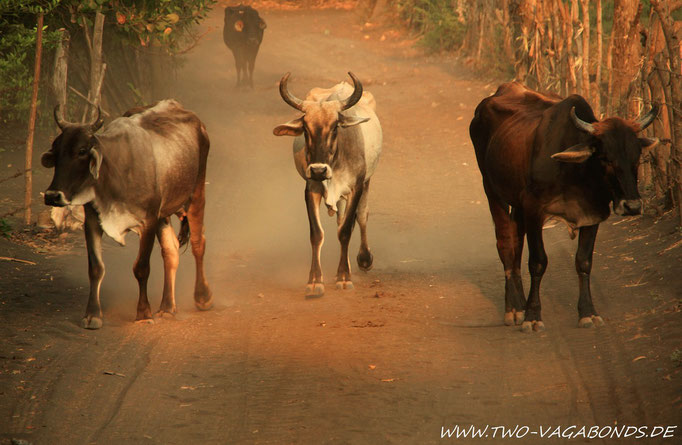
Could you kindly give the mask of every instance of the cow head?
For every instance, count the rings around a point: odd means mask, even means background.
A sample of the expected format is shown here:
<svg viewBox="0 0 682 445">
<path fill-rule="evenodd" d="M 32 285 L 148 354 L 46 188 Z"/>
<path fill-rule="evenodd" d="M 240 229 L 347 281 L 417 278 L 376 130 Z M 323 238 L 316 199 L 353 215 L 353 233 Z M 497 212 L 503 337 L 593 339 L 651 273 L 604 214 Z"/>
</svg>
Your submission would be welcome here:
<svg viewBox="0 0 682 445">
<path fill-rule="evenodd" d="M 280 81 L 280 93 L 284 101 L 294 108 L 304 113 L 301 117 L 276 127 L 272 132 L 278 136 L 295 136 L 304 135 L 307 167 L 305 174 L 308 179 L 319 181 L 331 179 L 333 173 L 331 165 L 337 153 L 337 139 L 339 127 L 344 128 L 360 124 L 370 119 L 343 115 L 342 112 L 352 107 L 361 99 L 363 92 L 362 84 L 353 73 L 349 72 L 354 86 L 354 91 L 347 99 L 324 101 L 319 102 L 299 99 L 288 92 L 287 84 L 290 73 L 286 74 Z"/>
<path fill-rule="evenodd" d="M 577 128 L 591 135 L 590 139 L 586 142 L 575 145 L 561 152 L 551 155 L 553 159 L 564 162 L 581 163 L 596 158 L 603 166 L 612 196 L 614 212 L 619 215 L 636 215 L 641 213 L 642 209 L 641 199 L 637 186 L 637 176 L 640 157 L 643 149 L 650 149 L 658 144 L 659 140 L 636 136 L 638 132 L 643 130 L 652 123 L 658 113 L 658 107 L 654 106 L 649 112 L 634 121 L 627 121 L 618 117 L 608 118 L 601 121 L 587 122 L 577 117 L 574 106 L 570 111 L 571 119 Z"/>
<path fill-rule="evenodd" d="M 94 133 L 102 126 L 103 121 L 99 107 L 97 117 L 94 122 L 87 124 L 75 124 L 64 121 L 60 116 L 58 104 L 54 111 L 54 118 L 61 131 L 60 135 L 53 141 L 51 149 L 41 155 L 41 163 L 46 168 L 55 168 L 53 179 L 44 195 L 46 205 L 61 207 L 68 205 L 81 205 L 91 201 L 94 197 L 94 185 L 99 176 L 102 158 Z"/>
</svg>

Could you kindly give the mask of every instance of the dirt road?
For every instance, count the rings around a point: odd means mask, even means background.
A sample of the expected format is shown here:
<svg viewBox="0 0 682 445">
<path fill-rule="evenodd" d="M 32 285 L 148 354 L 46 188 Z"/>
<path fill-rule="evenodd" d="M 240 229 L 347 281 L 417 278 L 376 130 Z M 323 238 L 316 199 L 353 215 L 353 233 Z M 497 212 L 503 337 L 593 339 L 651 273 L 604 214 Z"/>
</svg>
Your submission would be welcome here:
<svg viewBox="0 0 682 445">
<path fill-rule="evenodd" d="M 649 288 L 623 287 L 627 278 L 619 253 L 610 254 L 606 247 L 623 244 L 609 221 L 596 245 L 593 293 L 607 326 L 591 330 L 577 329 L 577 287 L 572 256 L 576 247 L 561 227 L 545 231 L 550 265 L 542 287 L 546 333 L 522 334 L 517 327 L 503 327 L 503 276 L 495 248 L 493 230 L 467 130 L 475 105 L 496 88 L 453 68 L 454 62 L 426 58 L 395 41 L 378 42 L 379 32 L 358 33 L 354 16 L 344 12 L 263 12 L 268 26 L 257 64 L 254 91 L 236 91 L 233 61 L 221 39 L 221 9 L 206 22 L 211 30 L 178 72 L 176 98 L 203 118 L 212 140 L 207 189 L 207 274 L 216 298 L 215 310 L 198 314 L 192 304 L 193 259 L 188 251 L 180 258 L 177 319 L 144 326 L 133 323 L 138 288 L 131 272 L 137 239 L 129 234 L 127 249 L 106 243 L 107 272 L 102 291 L 106 325 L 99 331 L 83 331 L 79 326 L 87 295 L 86 258 L 80 245 L 68 255 L 35 258 L 37 266 L 3 263 L 2 312 L 0 439 L 23 438 L 35 444 L 392 443 L 433 443 L 441 441 L 441 426 L 508 426 L 675 425 L 681 420 L 680 371 L 670 362 L 668 346 L 679 339 L 680 312 L 666 312 L 665 331 L 645 317 L 672 306 L 680 290 L 657 283 L 655 300 Z M 330 86 L 345 78 L 351 69 L 376 97 L 385 137 L 383 156 L 371 185 L 369 237 L 376 264 L 370 273 L 359 272 L 353 259 L 355 291 L 336 291 L 330 284 L 323 299 L 304 299 L 310 255 L 302 181 L 293 168 L 290 139 L 273 137 L 272 128 L 297 114 L 278 97 L 277 82 L 287 70 L 293 73 L 289 88 L 300 97 L 313 86 Z M 333 217 L 324 219 L 323 271 L 331 284 L 339 257 Z M 160 302 L 161 270 L 157 246 L 150 284 L 153 307 Z M 566 439 L 542 440 L 531 434 L 515 443 L 563 443 Z M 501 443 L 491 439 L 449 439 L 458 443 Z M 352 242 L 352 259 L 359 245 L 357 232 Z"/>
</svg>

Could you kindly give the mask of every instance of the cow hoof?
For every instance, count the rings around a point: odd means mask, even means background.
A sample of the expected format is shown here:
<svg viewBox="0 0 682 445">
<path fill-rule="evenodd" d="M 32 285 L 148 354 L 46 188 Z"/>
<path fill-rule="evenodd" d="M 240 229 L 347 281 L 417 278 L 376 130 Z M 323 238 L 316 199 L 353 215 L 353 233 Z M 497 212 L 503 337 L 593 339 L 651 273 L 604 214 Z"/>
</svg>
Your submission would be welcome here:
<svg viewBox="0 0 682 445">
<path fill-rule="evenodd" d="M 525 311 L 519 311 L 513 310 L 510 312 L 506 312 L 504 318 L 504 324 L 508 326 L 521 325 L 524 321 L 525 315 Z"/>
<path fill-rule="evenodd" d="M 314 284 L 308 284 L 306 287 L 305 293 L 305 297 L 320 297 L 324 295 L 324 284 L 320 283 L 316 283 Z"/>
<path fill-rule="evenodd" d="M 373 255 L 369 252 L 360 252 L 357 257 L 357 262 L 360 269 L 366 272 L 371 270 L 373 266 Z"/>
<path fill-rule="evenodd" d="M 175 319 L 175 311 L 169 311 L 159 310 L 154 316 L 154 318 L 165 319 Z"/>
<path fill-rule="evenodd" d="M 516 325 L 520 325 L 523 323 L 525 316 L 525 311 L 516 311 L 514 315 L 514 321 Z M 544 328 L 544 323 L 543 326 Z"/>
<path fill-rule="evenodd" d="M 207 301 L 196 301 L 195 299 L 195 305 L 199 311 L 207 311 L 213 308 L 213 300 L 211 295 Z"/>
<path fill-rule="evenodd" d="M 336 282 L 336 289 L 339 290 L 350 290 L 354 289 L 354 284 L 350 281 L 340 281 Z"/>
<path fill-rule="evenodd" d="M 134 322 L 137 324 L 150 324 L 148 325 L 154 324 L 154 320 L 151 318 L 145 318 L 143 319 L 139 319 Z"/>
<path fill-rule="evenodd" d="M 603 326 L 604 324 L 602 317 L 592 315 L 594 316 L 580 318 L 578 326 L 581 328 L 591 328 L 597 326 Z"/>
<path fill-rule="evenodd" d="M 545 330 L 545 326 L 543 322 L 541 321 L 524 321 L 521 326 L 521 331 L 525 333 L 530 333 L 534 331 L 537 332 L 541 332 Z"/>
<path fill-rule="evenodd" d="M 100 317 L 92 316 L 87 316 L 82 319 L 82 327 L 85 329 L 89 329 L 94 330 L 99 329 L 102 327 L 103 323 L 101 318 Z"/>
</svg>

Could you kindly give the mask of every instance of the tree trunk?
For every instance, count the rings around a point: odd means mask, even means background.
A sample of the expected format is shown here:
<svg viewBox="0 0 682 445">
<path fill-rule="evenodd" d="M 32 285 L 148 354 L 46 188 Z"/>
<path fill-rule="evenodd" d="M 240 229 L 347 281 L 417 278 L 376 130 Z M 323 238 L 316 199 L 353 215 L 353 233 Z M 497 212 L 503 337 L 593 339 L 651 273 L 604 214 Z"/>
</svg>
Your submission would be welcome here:
<svg viewBox="0 0 682 445">
<path fill-rule="evenodd" d="M 631 80 L 635 77 L 639 64 L 635 62 L 632 48 L 637 27 L 641 5 L 639 1 L 616 1 L 614 7 L 614 16 L 612 36 L 613 42 L 612 67 L 612 82 L 610 94 L 611 99 L 614 103 L 612 108 L 614 113 L 620 116 L 625 116 L 627 112 L 628 99 L 627 95 Z"/>
<path fill-rule="evenodd" d="M 85 24 L 84 28 L 90 56 L 90 85 L 88 95 L 88 104 L 86 104 L 81 121 L 84 123 L 94 120 L 96 113 L 96 108 L 101 104 L 101 89 L 104 77 L 106 67 L 102 62 L 102 51 L 103 35 L 104 15 L 97 11 L 95 18 L 95 22 L 91 37 Z"/>
<path fill-rule="evenodd" d="M 60 32 L 60 43 L 55 52 L 54 70 L 52 78 L 52 92 L 55 103 L 60 105 L 60 110 L 63 117 L 68 120 L 68 114 L 66 109 L 67 105 L 67 90 L 68 68 L 68 62 L 70 43 L 70 36 L 67 30 L 62 29 Z"/>
<path fill-rule="evenodd" d="M 504 47 L 504 51 L 509 60 L 513 60 L 513 55 L 512 35 L 513 37 L 512 29 L 512 25 L 509 12 L 509 0 L 502 0 L 502 25 L 504 32 L 503 43 Z"/>
</svg>

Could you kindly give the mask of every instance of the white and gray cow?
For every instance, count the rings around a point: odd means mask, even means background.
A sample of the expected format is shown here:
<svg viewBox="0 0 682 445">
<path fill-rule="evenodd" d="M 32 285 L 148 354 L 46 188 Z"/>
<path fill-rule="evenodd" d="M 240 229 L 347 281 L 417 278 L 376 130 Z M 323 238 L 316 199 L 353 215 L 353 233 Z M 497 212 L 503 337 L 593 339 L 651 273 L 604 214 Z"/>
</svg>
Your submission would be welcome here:
<svg viewBox="0 0 682 445">
<path fill-rule="evenodd" d="M 294 160 L 298 172 L 306 181 L 305 198 L 309 221 L 312 250 L 312 262 L 306 294 L 310 298 L 324 295 L 323 276 L 320 261 L 320 252 L 325 237 L 320 221 L 320 205 L 323 200 L 331 217 L 337 213 L 338 237 L 342 247 L 336 280 L 336 289 L 353 289 L 348 248 L 355 221 L 359 224 L 361 232 L 361 244 L 357 259 L 359 267 L 364 270 L 371 270 L 373 259 L 367 240 L 368 198 L 370 180 L 377 166 L 382 146 L 382 130 L 375 111 L 375 100 L 371 93 L 365 92 L 359 80 L 349 71 L 354 86 L 342 82 L 328 89 L 313 88 L 302 101 L 288 92 L 287 84 L 290 72 L 280 80 L 280 94 L 287 104 L 304 113 L 301 117 L 276 127 L 273 132 L 277 136 L 295 136 L 293 147 Z"/>
</svg>

